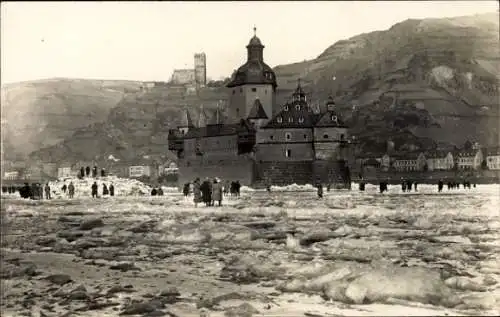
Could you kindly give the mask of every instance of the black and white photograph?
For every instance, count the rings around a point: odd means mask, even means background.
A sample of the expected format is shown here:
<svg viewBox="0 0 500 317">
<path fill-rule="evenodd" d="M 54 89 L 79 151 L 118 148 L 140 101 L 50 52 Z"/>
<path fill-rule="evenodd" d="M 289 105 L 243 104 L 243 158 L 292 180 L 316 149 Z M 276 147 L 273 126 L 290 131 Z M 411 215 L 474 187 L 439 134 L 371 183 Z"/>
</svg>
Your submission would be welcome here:
<svg viewBox="0 0 500 317">
<path fill-rule="evenodd" d="M 0 316 L 9 317 L 109 317 L 114 316 L 221 317 L 442 316 L 500 316 L 500 77 L 499 2 L 493 1 L 6 1 L 1 3 L 1 153 Z"/>
</svg>

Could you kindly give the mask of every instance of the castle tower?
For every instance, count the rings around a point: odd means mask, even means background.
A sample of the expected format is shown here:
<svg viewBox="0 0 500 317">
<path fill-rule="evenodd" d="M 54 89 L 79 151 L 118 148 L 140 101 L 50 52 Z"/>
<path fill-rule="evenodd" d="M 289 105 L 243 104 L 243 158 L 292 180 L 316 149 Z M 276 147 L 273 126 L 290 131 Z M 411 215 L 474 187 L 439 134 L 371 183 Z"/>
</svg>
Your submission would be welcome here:
<svg viewBox="0 0 500 317">
<path fill-rule="evenodd" d="M 179 131 L 184 135 L 188 132 L 190 128 L 194 128 L 195 127 L 190 115 L 188 109 L 185 109 L 181 119 L 181 123 L 178 127 Z"/>
<path fill-rule="evenodd" d="M 268 122 L 270 118 L 267 115 L 259 99 L 257 97 L 254 102 L 254 104 L 247 118 L 254 126 L 254 127 L 258 128 L 264 125 Z"/>
<path fill-rule="evenodd" d="M 204 110 L 203 105 L 200 106 L 200 111 L 198 121 L 198 126 L 199 128 L 204 127 L 206 127 L 208 118 Z"/>
<path fill-rule="evenodd" d="M 204 87 L 206 84 L 206 54 L 202 52 L 203 53 L 198 53 L 194 55 L 194 62 L 195 80 L 196 84 L 200 87 Z"/>
<path fill-rule="evenodd" d="M 273 70 L 264 62 L 263 55 L 264 46 L 256 35 L 256 29 L 254 26 L 254 35 L 247 46 L 247 59 L 246 63 L 239 67 L 233 75 L 232 80 L 226 85 L 229 89 L 229 117 L 232 122 L 237 122 L 248 117 L 254 105 L 255 100 L 258 98 L 267 117 L 270 118 L 278 111 L 275 106 L 276 76 Z"/>
</svg>

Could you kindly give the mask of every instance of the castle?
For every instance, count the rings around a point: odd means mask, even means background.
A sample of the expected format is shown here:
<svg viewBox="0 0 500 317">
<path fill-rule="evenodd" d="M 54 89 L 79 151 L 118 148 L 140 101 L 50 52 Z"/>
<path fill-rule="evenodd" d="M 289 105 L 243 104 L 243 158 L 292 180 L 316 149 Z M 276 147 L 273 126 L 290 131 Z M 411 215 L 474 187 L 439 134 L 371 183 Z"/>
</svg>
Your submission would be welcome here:
<svg viewBox="0 0 500 317">
<path fill-rule="evenodd" d="M 199 87 L 204 87 L 206 84 L 206 53 L 198 53 L 194 55 L 194 69 L 175 69 L 173 73 L 170 81 L 172 84 L 183 85 L 195 84 Z"/>
<path fill-rule="evenodd" d="M 344 183 L 349 179 L 348 164 L 350 153 L 348 130 L 336 110 L 333 99 L 329 99 L 325 108 L 318 112 L 313 110 L 299 81 L 295 91 L 287 102 L 280 107 L 276 107 L 276 76 L 272 68 L 264 62 L 263 53 L 264 46 L 255 33 L 247 46 L 247 62 L 237 69 L 227 86 L 229 95 L 228 116 L 223 116 L 222 111 L 218 108 L 210 118 L 202 109 L 197 122 L 193 121 L 189 110 L 185 109 L 181 124 L 175 129 L 169 130 L 169 150 L 177 153 L 180 182 L 192 181 L 197 177 L 217 177 L 227 180 L 239 180 L 245 185 L 270 184 L 284 185 L 294 183 L 301 184 L 321 182 L 326 183 Z"/>
</svg>

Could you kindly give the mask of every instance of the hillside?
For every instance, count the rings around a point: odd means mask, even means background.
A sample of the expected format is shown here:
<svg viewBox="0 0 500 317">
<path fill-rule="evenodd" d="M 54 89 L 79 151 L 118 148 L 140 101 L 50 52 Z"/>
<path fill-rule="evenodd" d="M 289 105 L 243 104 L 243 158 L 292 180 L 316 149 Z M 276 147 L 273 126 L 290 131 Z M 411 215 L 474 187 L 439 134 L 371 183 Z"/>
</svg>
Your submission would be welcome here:
<svg viewBox="0 0 500 317">
<path fill-rule="evenodd" d="M 363 151 L 383 150 L 388 139 L 395 141 L 396 149 L 433 147 L 437 144 L 462 145 L 466 140 L 477 141 L 483 144 L 499 143 L 499 99 L 500 62 L 498 13 L 471 16 L 440 19 L 407 20 L 397 24 L 387 30 L 358 35 L 338 42 L 329 47 L 314 60 L 275 67 L 279 85 L 277 99 L 280 104 L 287 98 L 300 77 L 315 102 L 323 103 L 330 94 L 334 95 Z M 50 147 L 34 153 L 34 157 L 56 159 L 74 156 L 75 149 L 87 149 L 86 157 L 105 156 L 108 152 L 125 157 L 131 157 L 149 154 L 165 154 L 167 130 L 178 123 L 180 110 L 185 106 L 196 109 L 203 103 L 206 109 L 212 109 L 219 100 L 226 99 L 223 88 L 203 90 L 199 96 L 185 96 L 160 90 L 132 95 L 124 99 L 111 111 L 105 124 L 83 129 L 56 147 Z"/>
<path fill-rule="evenodd" d="M 75 130 L 95 123 L 105 121 L 110 111 L 126 94 L 138 91 L 140 82 L 89 80 L 64 79 L 51 79 L 5 85 L 1 90 L 2 118 L 2 137 L 6 159 L 25 156 L 35 150 L 56 144 L 72 136 Z"/>
</svg>

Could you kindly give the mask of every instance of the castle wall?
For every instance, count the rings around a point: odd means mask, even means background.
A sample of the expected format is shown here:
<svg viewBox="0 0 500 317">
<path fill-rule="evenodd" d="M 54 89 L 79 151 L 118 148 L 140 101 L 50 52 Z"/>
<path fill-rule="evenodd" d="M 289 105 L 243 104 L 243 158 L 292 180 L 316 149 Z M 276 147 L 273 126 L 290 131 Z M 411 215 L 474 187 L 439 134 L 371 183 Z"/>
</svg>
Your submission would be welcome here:
<svg viewBox="0 0 500 317">
<path fill-rule="evenodd" d="M 323 127 L 325 128 L 319 127 L 321 128 L 314 128 L 314 136 L 315 140 L 319 141 L 336 140 L 340 142 L 341 138 L 342 133 L 347 141 L 348 135 L 348 130 L 347 128 L 327 127 Z M 325 136 L 326 135 L 329 137 L 325 138 Z"/>
<path fill-rule="evenodd" d="M 314 152 L 312 147 L 312 143 L 278 143 L 274 144 L 268 143 L 266 144 L 257 144 L 256 158 L 259 162 L 262 161 L 283 161 L 287 162 L 294 161 L 299 161 L 314 160 Z M 289 151 L 289 156 L 287 156 L 287 151 Z"/>
<path fill-rule="evenodd" d="M 239 180 L 241 184 L 249 186 L 253 183 L 254 167 L 254 162 L 251 158 L 244 156 L 234 156 L 218 160 L 211 160 L 199 157 L 195 159 L 185 160 L 179 161 L 179 183 L 183 184 L 187 182 L 192 182 L 198 177 L 202 180 L 207 177 L 211 179 L 217 177 L 224 181 L 232 181 Z"/>
<path fill-rule="evenodd" d="M 199 140 L 197 139 L 186 139 L 184 142 L 184 149 L 186 158 L 196 156 L 196 147 L 198 146 L 205 157 L 217 157 L 232 156 L 237 155 L 238 147 L 238 137 L 235 133 L 235 135 L 220 136 L 212 137 L 206 137 Z"/>
<path fill-rule="evenodd" d="M 313 180 L 313 166 L 312 161 L 273 161 L 271 162 L 263 162 L 256 164 L 255 170 L 256 172 L 255 178 L 256 182 L 270 182 L 271 184 L 280 186 L 289 185 L 294 183 L 299 184 L 311 184 Z"/>
<path fill-rule="evenodd" d="M 305 142 L 313 142 L 313 130 L 308 128 L 304 129 L 279 129 L 261 129 L 257 131 L 256 138 L 256 142 L 259 143 L 288 142 L 286 143 Z M 288 140 L 287 135 L 290 135 Z"/>
<path fill-rule="evenodd" d="M 193 69 L 175 69 L 173 73 L 171 79 L 173 83 L 178 84 L 186 84 L 191 83 L 195 81 L 195 70 Z"/>
</svg>

